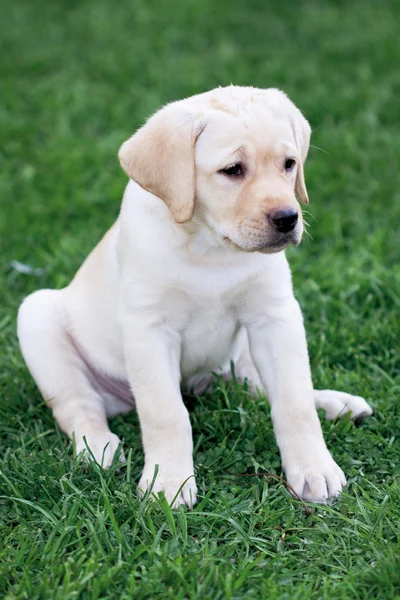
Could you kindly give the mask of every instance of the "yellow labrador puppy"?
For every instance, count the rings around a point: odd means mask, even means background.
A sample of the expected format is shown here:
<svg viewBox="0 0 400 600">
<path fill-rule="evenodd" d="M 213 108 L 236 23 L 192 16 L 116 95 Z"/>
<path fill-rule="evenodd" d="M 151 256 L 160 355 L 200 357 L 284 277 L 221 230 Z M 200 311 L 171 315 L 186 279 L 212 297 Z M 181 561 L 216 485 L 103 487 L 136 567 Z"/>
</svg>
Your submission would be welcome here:
<svg viewBox="0 0 400 600">
<path fill-rule="evenodd" d="M 364 399 L 339 392 L 313 390 L 302 313 L 292 291 L 291 273 L 283 250 L 290 244 L 299 245 L 304 230 L 298 201 L 308 204 L 303 169 L 309 146 L 310 125 L 285 94 L 277 90 L 230 86 L 175 102 L 160 110 L 120 148 L 119 159 L 130 179 L 125 191 L 120 216 L 65 289 L 36 291 L 23 302 L 18 316 L 18 333 L 22 351 L 29 369 L 62 430 L 76 439 L 77 451 L 86 451 L 85 439 L 95 459 L 108 468 L 121 440 L 109 430 L 107 418 L 132 409 L 134 396 L 141 426 L 146 464 L 138 487 L 142 492 L 150 487 L 157 464 L 159 469 L 152 492 L 164 492 L 168 501 L 192 506 L 196 500 L 190 419 L 181 397 L 181 388 L 204 388 L 215 371 L 229 376 L 231 360 L 235 362 L 236 374 L 267 393 L 272 409 L 272 419 L 287 481 L 304 499 L 323 502 L 338 495 L 346 479 L 325 445 L 316 408 L 325 408 L 328 419 L 351 410 L 353 418 L 369 415 L 372 411 Z"/>
</svg>

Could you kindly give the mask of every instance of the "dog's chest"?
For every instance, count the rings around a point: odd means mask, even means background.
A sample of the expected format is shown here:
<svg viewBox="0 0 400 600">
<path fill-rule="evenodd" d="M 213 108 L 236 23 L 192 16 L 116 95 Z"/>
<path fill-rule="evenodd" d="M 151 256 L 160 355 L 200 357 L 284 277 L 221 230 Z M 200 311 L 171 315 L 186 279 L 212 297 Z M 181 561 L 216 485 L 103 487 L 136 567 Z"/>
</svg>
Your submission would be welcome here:
<svg viewBox="0 0 400 600">
<path fill-rule="evenodd" d="M 182 333 L 181 369 L 183 377 L 188 377 L 200 372 L 210 372 L 224 366 L 231 356 L 238 327 L 237 317 L 234 308 L 226 302 L 208 302 L 202 305 L 193 305 L 186 316 L 185 323 Z"/>
<path fill-rule="evenodd" d="M 226 367 L 233 358 L 236 337 L 240 328 L 240 315 L 249 293 L 251 293 L 252 282 L 256 274 L 250 269 L 234 269 L 224 268 L 215 269 L 195 268 L 191 265 L 190 276 L 174 282 L 174 287 L 169 286 L 163 298 L 163 308 L 166 320 L 181 336 L 181 372 L 184 379 L 199 373 L 210 373 Z"/>
</svg>

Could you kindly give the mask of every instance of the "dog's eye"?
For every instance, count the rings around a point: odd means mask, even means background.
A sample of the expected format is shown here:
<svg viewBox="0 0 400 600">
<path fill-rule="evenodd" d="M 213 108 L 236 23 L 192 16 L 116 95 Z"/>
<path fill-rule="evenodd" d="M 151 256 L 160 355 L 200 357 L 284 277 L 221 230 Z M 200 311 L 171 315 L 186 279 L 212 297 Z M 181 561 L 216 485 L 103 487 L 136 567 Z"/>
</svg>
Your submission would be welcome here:
<svg viewBox="0 0 400 600">
<path fill-rule="evenodd" d="M 285 160 L 285 170 L 289 172 L 292 171 L 296 163 L 295 159 L 291 158 L 289 158 Z"/>
<path fill-rule="evenodd" d="M 231 166 L 223 169 L 222 168 L 220 172 L 226 175 L 231 176 L 239 176 L 243 174 L 243 168 L 241 163 L 237 163 L 237 164 Z"/>
</svg>

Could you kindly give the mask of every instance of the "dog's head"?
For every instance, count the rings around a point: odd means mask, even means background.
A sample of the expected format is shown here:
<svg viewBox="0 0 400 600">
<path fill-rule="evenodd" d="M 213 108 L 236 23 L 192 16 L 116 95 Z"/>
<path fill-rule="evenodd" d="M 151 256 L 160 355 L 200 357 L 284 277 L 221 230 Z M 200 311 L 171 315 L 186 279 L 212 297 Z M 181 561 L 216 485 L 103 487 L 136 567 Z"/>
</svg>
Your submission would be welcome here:
<svg viewBox="0 0 400 600">
<path fill-rule="evenodd" d="M 304 205 L 308 203 L 303 167 L 308 152 L 311 129 L 307 121 L 285 94 L 275 89 L 262 90 L 253 88 L 230 86 L 170 104 L 158 112 L 121 147 L 119 157 L 123 168 L 134 181 L 166 202 L 176 222 L 182 224 L 192 219 L 194 212 L 197 222 L 204 223 L 215 232 L 221 243 L 247 251 L 278 252 L 291 243 L 298 245 L 304 229 L 297 197 Z"/>
</svg>

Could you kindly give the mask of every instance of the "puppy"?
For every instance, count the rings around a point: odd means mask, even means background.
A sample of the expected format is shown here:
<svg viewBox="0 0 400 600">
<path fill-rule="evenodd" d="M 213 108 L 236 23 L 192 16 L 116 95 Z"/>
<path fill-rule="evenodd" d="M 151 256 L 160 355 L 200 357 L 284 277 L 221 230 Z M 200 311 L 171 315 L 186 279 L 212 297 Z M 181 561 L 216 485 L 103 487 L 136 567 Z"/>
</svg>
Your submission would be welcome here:
<svg viewBox="0 0 400 600">
<path fill-rule="evenodd" d="M 325 444 L 316 408 L 324 408 L 330 420 L 350 410 L 354 419 L 372 414 L 364 399 L 339 392 L 313 390 L 302 313 L 293 294 L 290 270 L 283 250 L 290 244 L 299 245 L 304 230 L 299 202 L 308 203 L 303 169 L 309 147 L 310 125 L 281 90 L 229 86 L 166 105 L 121 146 L 119 159 L 129 178 L 119 218 L 83 264 L 70 284 L 62 290 L 40 290 L 29 296 L 19 308 L 18 333 L 24 360 L 62 430 L 76 441 L 77 453 L 90 448 L 90 455 L 107 469 L 121 441 L 108 429 L 107 418 L 133 409 L 133 396 L 140 420 L 146 462 L 138 488 L 143 492 L 151 485 L 158 465 L 152 492 L 162 492 L 174 506 L 195 504 L 197 491 L 194 474 L 192 433 L 188 413 L 182 401 L 181 389 L 204 389 L 214 371 L 229 377 L 231 360 L 237 376 L 268 395 L 274 429 L 287 481 L 296 493 L 307 500 L 323 502 L 338 495 L 346 482 L 343 472 L 334 461 Z"/>
</svg>

